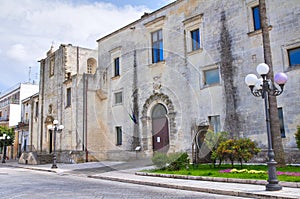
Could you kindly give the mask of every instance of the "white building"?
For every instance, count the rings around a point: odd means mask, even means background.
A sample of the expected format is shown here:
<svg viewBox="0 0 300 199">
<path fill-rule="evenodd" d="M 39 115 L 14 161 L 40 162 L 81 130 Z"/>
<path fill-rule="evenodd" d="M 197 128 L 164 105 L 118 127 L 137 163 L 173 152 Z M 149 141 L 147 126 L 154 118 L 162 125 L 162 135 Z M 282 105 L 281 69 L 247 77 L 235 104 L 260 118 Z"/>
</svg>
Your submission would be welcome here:
<svg viewBox="0 0 300 199">
<path fill-rule="evenodd" d="M 20 122 L 24 120 L 24 121 L 29 122 L 29 119 L 28 114 L 24 116 L 27 118 L 22 118 L 21 116 L 22 104 L 22 100 L 38 92 L 39 90 L 39 85 L 30 83 L 19 83 L 11 88 L 3 94 L 0 97 L 0 125 L 18 129 L 18 126 Z M 10 154 L 8 155 L 12 158 L 20 157 L 19 156 L 20 147 L 19 145 L 19 141 L 21 137 L 19 137 L 19 133 L 20 132 L 16 131 L 15 138 L 15 143 L 13 148 L 9 149 Z"/>
<path fill-rule="evenodd" d="M 21 106 L 22 100 L 38 92 L 39 90 L 39 85 L 37 84 L 25 83 L 19 83 L 6 92 L 0 96 L 0 125 L 11 127 L 15 127 L 21 120 Z"/>
</svg>

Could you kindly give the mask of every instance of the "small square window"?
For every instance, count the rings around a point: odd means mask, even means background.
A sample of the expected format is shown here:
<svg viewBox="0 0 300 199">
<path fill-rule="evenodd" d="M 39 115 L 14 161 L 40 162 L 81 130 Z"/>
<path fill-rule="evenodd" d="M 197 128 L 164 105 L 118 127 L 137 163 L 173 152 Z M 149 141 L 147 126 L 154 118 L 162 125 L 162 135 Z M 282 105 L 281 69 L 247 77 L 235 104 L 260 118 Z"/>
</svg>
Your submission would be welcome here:
<svg viewBox="0 0 300 199">
<path fill-rule="evenodd" d="M 117 145 L 122 145 L 122 127 L 121 126 L 117 126 L 116 128 L 116 132 L 117 136 L 116 134 L 117 140 L 116 146 Z"/>
<path fill-rule="evenodd" d="M 259 6 L 254 6 L 256 7 L 252 7 L 253 21 L 254 28 L 255 32 L 256 30 L 260 30 L 261 29 L 260 14 L 259 10 Z"/>
<path fill-rule="evenodd" d="M 198 29 L 191 31 L 192 45 L 192 51 L 200 49 L 200 30 Z"/>
<path fill-rule="evenodd" d="M 115 105 L 122 104 L 123 99 L 122 94 L 122 92 L 116 92 L 118 93 L 114 93 L 114 103 Z"/>
<path fill-rule="evenodd" d="M 289 65 L 292 67 L 299 65 L 300 65 L 300 46 L 299 48 L 289 49 L 288 51 Z"/>
<path fill-rule="evenodd" d="M 205 78 L 204 84 L 206 85 L 210 85 L 220 83 L 219 70 L 220 69 L 210 69 L 212 70 L 208 70 L 204 71 L 204 80 Z"/>
</svg>

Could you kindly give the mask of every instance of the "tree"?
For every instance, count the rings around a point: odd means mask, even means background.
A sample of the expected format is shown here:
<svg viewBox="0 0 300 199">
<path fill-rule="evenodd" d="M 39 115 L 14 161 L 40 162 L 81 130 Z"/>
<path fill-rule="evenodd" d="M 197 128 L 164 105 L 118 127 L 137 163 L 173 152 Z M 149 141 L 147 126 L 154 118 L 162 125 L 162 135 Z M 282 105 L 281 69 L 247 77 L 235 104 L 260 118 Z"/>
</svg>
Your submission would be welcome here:
<svg viewBox="0 0 300 199">
<path fill-rule="evenodd" d="M 277 162 L 279 167 L 280 166 L 285 166 L 284 152 L 281 135 L 280 130 L 280 126 L 279 122 L 277 105 L 277 101 L 276 97 L 269 94 L 268 96 L 269 104 L 270 122 L 273 147 L 275 155 L 275 159 Z M 272 80 L 274 83 L 274 77 L 271 50 L 268 25 L 267 18 L 266 8 L 266 4 L 265 0 L 259 0 L 259 6 L 261 23 L 262 33 L 263 44 L 264 58 L 265 62 L 269 67 L 270 69 L 268 75 L 268 79 Z"/>
<path fill-rule="evenodd" d="M 9 128 L 4 126 L 0 126 L 0 137 L 4 135 L 2 134 L 5 134 L 11 138 L 7 140 L 6 145 L 7 146 L 9 146 L 13 144 L 15 135 L 14 130 L 13 128 Z M 3 147 L 4 143 L 4 140 L 1 140 L 0 143 L 0 147 Z"/>
</svg>

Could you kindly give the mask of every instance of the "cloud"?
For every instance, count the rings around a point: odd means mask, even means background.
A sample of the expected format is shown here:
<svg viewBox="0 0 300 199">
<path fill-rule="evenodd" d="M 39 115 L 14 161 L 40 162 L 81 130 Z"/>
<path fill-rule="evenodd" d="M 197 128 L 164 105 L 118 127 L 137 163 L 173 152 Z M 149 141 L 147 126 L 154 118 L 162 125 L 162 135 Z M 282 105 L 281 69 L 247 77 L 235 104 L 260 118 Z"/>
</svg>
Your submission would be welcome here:
<svg viewBox="0 0 300 199">
<path fill-rule="evenodd" d="M 8 57 L 9 57 L 18 61 L 22 62 L 23 61 L 27 61 L 25 60 L 29 57 L 28 56 L 26 52 L 25 47 L 21 44 L 16 44 L 12 46 L 8 49 L 7 53 Z"/>
<path fill-rule="evenodd" d="M 33 0 L 23 0 L 21 4 L 19 0 L 0 0 L 0 44 L 1 48 L 0 53 L 0 70 L 5 72 L 6 79 L 0 77 L 0 91 L 5 87 L 9 87 L 21 81 L 25 81 L 29 78 L 26 72 L 28 66 L 38 69 L 39 65 L 37 61 L 45 57 L 53 41 L 56 48 L 62 43 L 96 49 L 97 45 L 96 40 L 107 34 L 120 28 L 140 18 L 143 13 L 150 11 L 144 6 L 130 6 L 130 5 L 118 7 L 110 3 L 81 1 L 75 1 L 55 0 L 51 1 Z"/>
</svg>

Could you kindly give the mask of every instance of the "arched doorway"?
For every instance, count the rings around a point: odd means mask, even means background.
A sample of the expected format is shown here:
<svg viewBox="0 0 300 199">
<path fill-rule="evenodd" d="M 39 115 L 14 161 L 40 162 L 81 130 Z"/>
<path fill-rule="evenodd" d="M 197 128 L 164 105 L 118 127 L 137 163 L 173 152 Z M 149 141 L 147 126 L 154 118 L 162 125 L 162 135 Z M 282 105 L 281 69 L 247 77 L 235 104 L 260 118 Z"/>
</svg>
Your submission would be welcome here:
<svg viewBox="0 0 300 199">
<path fill-rule="evenodd" d="M 152 122 L 152 136 L 153 148 L 153 152 L 158 152 L 167 153 L 169 149 L 169 125 L 167 115 L 167 111 L 165 107 L 161 104 L 158 104 L 153 107 L 151 116 Z"/>
</svg>

